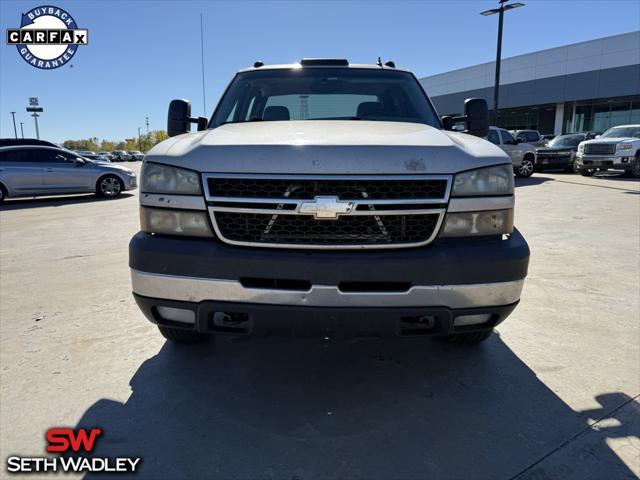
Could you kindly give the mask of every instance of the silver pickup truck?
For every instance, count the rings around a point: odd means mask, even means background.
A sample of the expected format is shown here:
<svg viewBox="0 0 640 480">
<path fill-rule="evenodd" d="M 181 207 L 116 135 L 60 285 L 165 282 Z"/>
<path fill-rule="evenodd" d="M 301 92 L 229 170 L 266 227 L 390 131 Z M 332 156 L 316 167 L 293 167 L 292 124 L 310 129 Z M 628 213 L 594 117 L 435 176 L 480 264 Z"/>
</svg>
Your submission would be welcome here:
<svg viewBox="0 0 640 480">
<path fill-rule="evenodd" d="M 169 106 L 168 133 L 172 137 L 149 150 L 142 166 L 140 204 L 141 231 L 130 240 L 130 264 L 134 297 L 143 313 L 169 340 L 187 342 L 204 340 L 207 334 L 243 335 L 400 336 L 439 336 L 469 344 L 481 342 L 517 307 L 528 266 L 530 248 L 514 226 L 514 181 L 511 160 L 500 148 L 483 139 L 488 133 L 488 114 L 485 100 L 468 99 L 462 116 L 440 118 L 414 74 L 388 64 L 354 65 L 345 60 L 305 59 L 298 64 L 266 66 L 259 62 L 235 75 L 210 119 L 192 117 L 188 100 L 173 100 Z M 453 124 L 465 123 L 467 132 L 453 131 Z M 190 123 L 198 123 L 198 132 L 190 133 Z"/>
</svg>

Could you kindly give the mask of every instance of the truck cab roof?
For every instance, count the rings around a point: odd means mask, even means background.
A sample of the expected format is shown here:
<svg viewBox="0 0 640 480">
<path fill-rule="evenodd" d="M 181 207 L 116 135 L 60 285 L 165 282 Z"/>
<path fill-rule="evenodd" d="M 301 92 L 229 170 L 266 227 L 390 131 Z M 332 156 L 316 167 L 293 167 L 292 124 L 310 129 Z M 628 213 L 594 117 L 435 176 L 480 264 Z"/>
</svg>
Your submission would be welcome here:
<svg viewBox="0 0 640 480">
<path fill-rule="evenodd" d="M 303 58 L 300 62 L 287 64 L 275 64 L 269 65 L 259 61 L 255 62 L 254 66 L 239 70 L 239 72 L 245 72 L 259 70 L 291 69 L 310 68 L 338 68 L 361 69 L 392 70 L 407 72 L 410 70 L 396 67 L 393 61 L 389 61 L 383 64 L 351 64 L 345 59 Z"/>
</svg>

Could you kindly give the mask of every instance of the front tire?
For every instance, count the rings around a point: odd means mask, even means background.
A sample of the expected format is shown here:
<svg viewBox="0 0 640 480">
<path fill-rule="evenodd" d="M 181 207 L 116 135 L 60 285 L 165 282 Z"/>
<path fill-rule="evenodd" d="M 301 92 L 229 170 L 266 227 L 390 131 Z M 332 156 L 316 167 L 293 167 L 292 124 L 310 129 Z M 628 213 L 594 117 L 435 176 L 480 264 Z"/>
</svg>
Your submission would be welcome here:
<svg viewBox="0 0 640 480">
<path fill-rule="evenodd" d="M 5 188 L 1 183 L 0 185 L 0 204 L 4 202 L 4 201 L 7 197 L 7 192 Z"/>
<path fill-rule="evenodd" d="M 583 169 L 579 171 L 582 176 L 589 177 L 593 176 L 595 173 L 595 169 Z"/>
<path fill-rule="evenodd" d="M 96 194 L 101 197 L 108 198 L 114 198 L 121 194 L 124 189 L 124 185 L 121 179 L 114 175 L 105 175 L 99 179 L 96 185 Z"/>
<path fill-rule="evenodd" d="M 530 155 L 526 155 L 523 159 L 521 166 L 517 168 L 515 172 L 516 176 L 523 178 L 530 177 L 534 173 L 535 167 L 534 157 Z"/>
<path fill-rule="evenodd" d="M 209 339 L 209 335 L 208 335 L 193 331 L 177 329 L 163 326 L 158 326 L 160 333 L 168 340 L 173 342 L 186 344 L 191 343 L 191 344 L 204 342 Z"/>
<path fill-rule="evenodd" d="M 640 178 L 640 151 L 636 152 L 634 164 L 631 169 L 628 173 L 634 178 Z"/>
<path fill-rule="evenodd" d="M 577 174 L 581 173 L 581 169 L 578 166 L 576 160 L 574 160 L 571 168 L 573 172 Z"/>
<path fill-rule="evenodd" d="M 460 333 L 451 335 L 448 338 L 449 341 L 456 343 L 467 345 L 476 345 L 485 341 L 489 338 L 493 332 L 493 329 L 484 330 L 475 332 Z"/>
</svg>

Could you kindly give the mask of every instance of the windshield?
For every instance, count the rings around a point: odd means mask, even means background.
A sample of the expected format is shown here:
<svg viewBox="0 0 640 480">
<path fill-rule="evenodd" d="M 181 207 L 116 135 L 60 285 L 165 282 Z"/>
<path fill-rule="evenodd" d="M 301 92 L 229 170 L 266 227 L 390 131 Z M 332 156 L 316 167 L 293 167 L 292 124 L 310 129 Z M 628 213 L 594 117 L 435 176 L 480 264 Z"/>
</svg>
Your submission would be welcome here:
<svg viewBox="0 0 640 480">
<path fill-rule="evenodd" d="M 563 135 L 553 139 L 549 142 L 548 146 L 553 147 L 571 147 L 576 146 L 585 139 L 585 135 Z"/>
<path fill-rule="evenodd" d="M 640 126 L 622 126 L 618 127 L 614 127 L 608 130 L 603 134 L 602 133 L 601 138 L 612 138 L 635 137 L 640 137 Z"/>
<path fill-rule="evenodd" d="M 384 70 L 344 68 L 298 68 L 243 72 L 237 75 L 225 93 L 212 119 L 211 126 L 216 127 L 223 124 L 256 121 L 325 120 L 370 120 L 423 123 L 440 128 L 440 124 L 436 114 L 414 76 L 406 72 Z"/>
</svg>

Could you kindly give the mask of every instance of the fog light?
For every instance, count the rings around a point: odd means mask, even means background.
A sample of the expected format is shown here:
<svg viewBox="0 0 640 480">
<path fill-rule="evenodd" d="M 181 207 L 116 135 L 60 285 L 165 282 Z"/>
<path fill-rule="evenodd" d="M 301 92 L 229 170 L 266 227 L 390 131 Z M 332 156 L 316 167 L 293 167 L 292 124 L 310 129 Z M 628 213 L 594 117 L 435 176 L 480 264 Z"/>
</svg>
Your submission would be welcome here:
<svg viewBox="0 0 640 480">
<path fill-rule="evenodd" d="M 182 323 L 195 324 L 196 319 L 196 315 L 194 311 L 186 309 L 167 307 L 162 306 L 157 308 L 158 314 L 164 319 Z"/>
<path fill-rule="evenodd" d="M 487 322 L 491 319 L 491 314 L 478 314 L 474 315 L 463 315 L 459 316 L 454 319 L 454 326 L 464 326 L 482 324 Z"/>
</svg>

